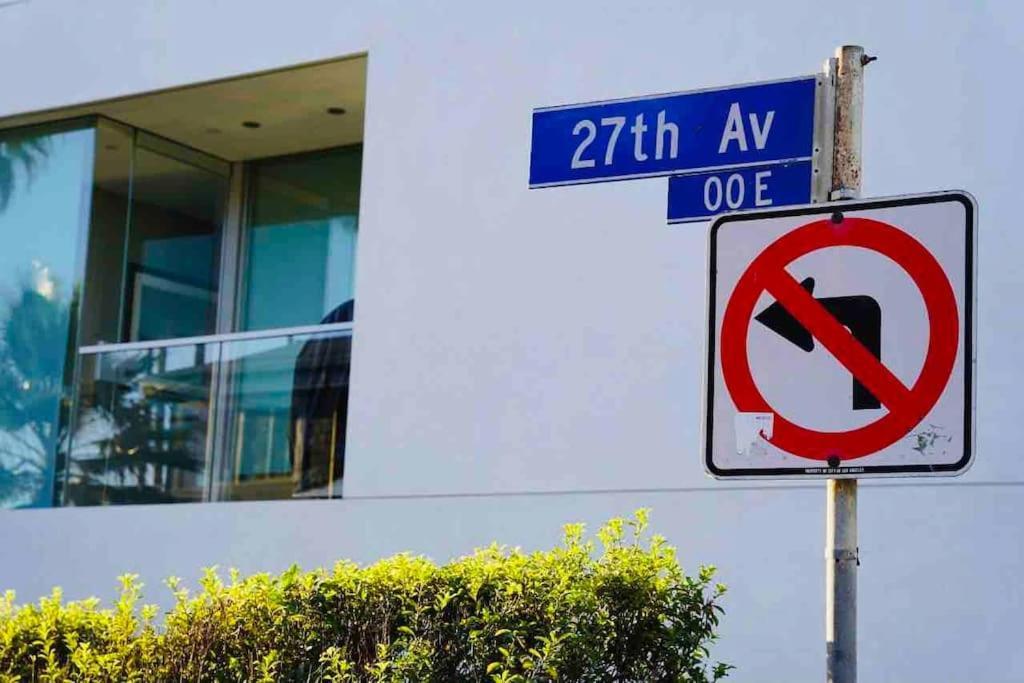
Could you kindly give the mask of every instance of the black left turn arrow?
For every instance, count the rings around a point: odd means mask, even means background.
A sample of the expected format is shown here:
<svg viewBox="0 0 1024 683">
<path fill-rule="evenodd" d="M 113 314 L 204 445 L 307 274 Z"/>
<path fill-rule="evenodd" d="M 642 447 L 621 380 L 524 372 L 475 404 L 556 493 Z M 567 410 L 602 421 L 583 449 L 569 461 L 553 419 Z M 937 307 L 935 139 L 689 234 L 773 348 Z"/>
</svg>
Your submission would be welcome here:
<svg viewBox="0 0 1024 683">
<path fill-rule="evenodd" d="M 841 325 L 848 328 L 853 336 L 877 359 L 881 359 L 881 342 L 880 338 L 881 312 L 878 302 L 872 297 L 863 295 L 837 297 L 815 298 Z M 755 316 L 756 320 L 806 352 L 814 350 L 813 335 L 777 301 Z M 853 381 L 852 410 L 877 409 L 882 406 L 877 398 L 855 377 Z M 802 281 L 801 285 L 808 293 L 813 294 L 814 279 L 809 277 Z"/>
</svg>

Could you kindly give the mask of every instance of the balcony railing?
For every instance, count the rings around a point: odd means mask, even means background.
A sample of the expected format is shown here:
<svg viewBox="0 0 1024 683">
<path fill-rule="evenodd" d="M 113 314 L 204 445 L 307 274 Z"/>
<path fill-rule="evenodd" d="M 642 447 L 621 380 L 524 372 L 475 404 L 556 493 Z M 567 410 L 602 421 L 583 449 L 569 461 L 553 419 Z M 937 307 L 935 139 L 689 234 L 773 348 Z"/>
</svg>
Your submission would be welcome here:
<svg viewBox="0 0 1024 683">
<path fill-rule="evenodd" d="M 343 471 L 352 328 L 351 322 L 296 328 L 84 347 L 80 349 L 78 391 L 73 405 L 64 500 L 65 505 L 268 499 L 339 496 Z"/>
</svg>

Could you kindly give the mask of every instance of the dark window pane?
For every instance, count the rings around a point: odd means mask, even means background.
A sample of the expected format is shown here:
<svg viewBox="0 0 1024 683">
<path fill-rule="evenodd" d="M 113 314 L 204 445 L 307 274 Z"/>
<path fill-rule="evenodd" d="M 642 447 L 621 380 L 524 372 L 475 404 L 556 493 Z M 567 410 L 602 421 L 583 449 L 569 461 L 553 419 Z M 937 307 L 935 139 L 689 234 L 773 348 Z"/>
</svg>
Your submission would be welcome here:
<svg viewBox="0 0 1024 683">
<path fill-rule="evenodd" d="M 104 342 L 155 340 L 206 334 L 215 332 L 221 234 L 228 187 L 228 164 L 197 152 L 112 122 L 100 121 L 96 169 L 96 184 L 89 233 L 89 249 L 84 290 L 81 339 L 84 346 Z"/>
<path fill-rule="evenodd" d="M 256 162 L 252 166 L 249 224 L 247 230 L 247 252 L 242 281 L 243 302 L 240 329 L 251 330 L 317 324 L 354 297 L 354 270 L 362 147 L 355 146 Z"/>
<path fill-rule="evenodd" d="M 220 486 L 222 497 L 236 500 L 299 497 L 330 497 L 340 495 L 339 483 L 343 474 L 351 347 L 350 333 L 345 330 L 308 335 L 228 342 L 223 345 L 224 370 L 230 379 L 224 400 L 226 441 Z"/>
<path fill-rule="evenodd" d="M 166 142 L 159 146 L 136 145 L 132 171 L 131 210 L 128 236 L 125 281 L 127 308 L 125 337 L 130 340 L 151 340 L 207 334 L 215 331 L 220 239 L 228 178 L 195 163 Z"/>
<path fill-rule="evenodd" d="M 97 125 L 97 137 L 93 188 L 88 233 L 88 253 L 82 297 L 80 342 L 85 345 L 120 341 L 121 320 L 123 304 L 122 285 L 125 260 L 125 241 L 130 209 L 130 177 L 134 136 L 133 130 L 101 119 Z"/>
</svg>

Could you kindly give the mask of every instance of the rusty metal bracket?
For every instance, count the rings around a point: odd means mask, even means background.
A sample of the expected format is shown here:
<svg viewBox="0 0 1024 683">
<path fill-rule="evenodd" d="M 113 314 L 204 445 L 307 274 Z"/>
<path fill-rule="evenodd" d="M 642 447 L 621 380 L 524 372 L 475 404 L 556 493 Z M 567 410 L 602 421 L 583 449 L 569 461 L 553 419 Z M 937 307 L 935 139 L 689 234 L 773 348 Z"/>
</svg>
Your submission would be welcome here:
<svg viewBox="0 0 1024 683">
<path fill-rule="evenodd" d="M 860 566 L 859 547 L 852 550 L 848 549 L 836 549 L 832 551 L 831 558 L 829 557 L 829 553 L 826 553 L 826 559 L 831 559 L 837 562 L 844 562 L 855 561 L 858 567 Z"/>
</svg>

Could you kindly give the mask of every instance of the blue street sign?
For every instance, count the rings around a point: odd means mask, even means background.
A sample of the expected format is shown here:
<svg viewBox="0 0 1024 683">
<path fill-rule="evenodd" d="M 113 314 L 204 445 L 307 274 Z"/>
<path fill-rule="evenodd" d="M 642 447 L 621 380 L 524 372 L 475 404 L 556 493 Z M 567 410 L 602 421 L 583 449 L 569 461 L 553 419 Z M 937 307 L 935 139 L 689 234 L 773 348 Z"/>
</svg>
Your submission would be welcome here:
<svg viewBox="0 0 1024 683">
<path fill-rule="evenodd" d="M 730 211 L 765 208 L 810 203 L 812 188 L 812 161 L 800 161 L 765 166 L 749 167 L 713 172 L 671 177 L 669 181 L 668 202 L 668 222 L 675 223 L 705 220 L 712 216 Z"/>
<path fill-rule="evenodd" d="M 812 158 L 815 102 L 820 75 L 786 80 L 691 92 L 537 109 L 533 114 L 530 177 L 531 188 L 714 170 L 783 161 L 807 160 Z"/>
</svg>

